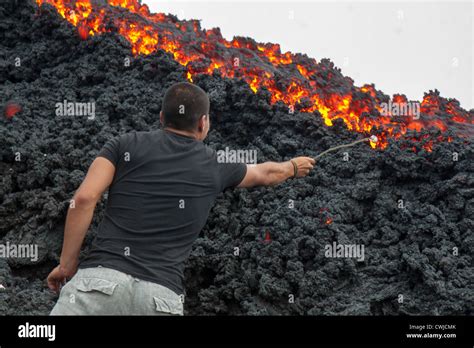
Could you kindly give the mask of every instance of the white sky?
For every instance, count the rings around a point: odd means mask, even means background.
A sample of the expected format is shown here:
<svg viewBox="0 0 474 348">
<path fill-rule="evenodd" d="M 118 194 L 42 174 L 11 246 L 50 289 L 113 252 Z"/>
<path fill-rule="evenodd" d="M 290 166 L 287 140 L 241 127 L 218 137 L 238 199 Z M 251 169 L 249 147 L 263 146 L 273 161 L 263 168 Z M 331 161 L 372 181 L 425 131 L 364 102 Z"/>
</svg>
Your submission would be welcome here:
<svg viewBox="0 0 474 348">
<path fill-rule="evenodd" d="M 248 36 L 259 42 L 279 43 L 283 52 L 288 51 L 304 53 L 316 59 L 329 58 L 360 87 L 365 83 L 372 83 L 386 94 L 403 93 L 411 100 L 421 100 L 424 92 L 437 88 L 443 97 L 455 97 L 465 109 L 474 108 L 474 71 L 473 67 L 474 11 L 473 1 L 456 2 L 452 1 L 435 2 L 429 1 L 406 2 L 372 1 L 338 1 L 334 2 L 314 1 L 236 1 L 215 0 L 211 1 L 193 0 L 144 0 L 152 12 L 172 13 L 182 19 L 202 19 L 201 27 L 207 29 L 219 27 L 224 37 L 229 40 L 234 36 Z"/>
</svg>

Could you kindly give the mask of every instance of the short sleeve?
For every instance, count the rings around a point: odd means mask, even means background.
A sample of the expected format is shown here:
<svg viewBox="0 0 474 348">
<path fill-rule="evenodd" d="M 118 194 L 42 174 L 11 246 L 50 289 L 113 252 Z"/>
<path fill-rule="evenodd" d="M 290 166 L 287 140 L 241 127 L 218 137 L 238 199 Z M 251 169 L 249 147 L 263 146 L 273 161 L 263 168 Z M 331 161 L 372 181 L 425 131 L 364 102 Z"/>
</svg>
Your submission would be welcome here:
<svg viewBox="0 0 474 348">
<path fill-rule="evenodd" d="M 235 187 L 239 185 L 245 177 L 247 170 L 247 165 L 244 163 L 218 163 L 217 166 L 218 174 L 220 179 L 221 187 L 222 191 L 230 187 Z"/>
<path fill-rule="evenodd" d="M 105 143 L 105 144 L 99 152 L 97 156 L 98 157 L 103 157 L 107 159 L 115 165 L 113 166 L 117 166 L 119 158 L 120 144 L 120 137 L 118 136 L 110 140 Z"/>
</svg>

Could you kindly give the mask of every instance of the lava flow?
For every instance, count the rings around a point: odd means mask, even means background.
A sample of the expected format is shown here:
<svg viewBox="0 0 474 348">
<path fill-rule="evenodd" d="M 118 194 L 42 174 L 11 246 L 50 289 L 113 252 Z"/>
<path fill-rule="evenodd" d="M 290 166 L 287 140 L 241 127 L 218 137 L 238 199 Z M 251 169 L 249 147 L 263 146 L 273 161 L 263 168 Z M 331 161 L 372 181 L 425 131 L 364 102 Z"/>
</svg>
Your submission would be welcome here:
<svg viewBox="0 0 474 348">
<path fill-rule="evenodd" d="M 456 99 L 445 99 L 435 90 L 424 95 L 423 102 L 419 103 L 419 115 L 394 115 L 392 111 L 384 112 L 381 105 L 395 103 L 406 106 L 409 102 L 404 95 L 396 95 L 392 98 L 375 89 L 374 85 L 354 86 L 353 80 L 345 76 L 326 58 L 319 62 L 302 54 L 282 53 L 278 44 L 258 43 L 249 38 L 235 37 L 230 41 L 223 38 L 218 28 L 207 30 L 202 29 L 198 20 L 178 20 L 176 16 L 150 13 L 148 6 L 136 0 L 36 0 L 38 5 L 48 3 L 54 6 L 62 17 L 76 27 L 80 36 L 84 40 L 99 33 L 113 31 L 117 32 L 129 41 L 134 55 L 148 55 L 159 49 L 169 52 L 174 59 L 186 68 L 188 80 L 192 82 L 195 75 L 210 74 L 217 70 L 223 77 L 243 79 L 254 93 L 263 88 L 270 92 L 271 103 L 282 102 L 292 108 L 305 112 L 318 112 L 327 126 L 332 126 L 335 120 L 341 119 L 350 130 L 365 134 L 376 134 L 380 142 L 369 144 L 374 148 L 386 148 L 389 138 L 400 138 L 410 131 L 408 136 L 412 139 L 420 140 L 424 149 L 430 152 L 435 141 L 451 141 L 451 137 L 443 135 L 432 137 L 419 133 L 426 129 L 439 129 L 442 134 L 449 129 L 458 136 L 472 135 L 474 112 L 462 109 Z"/>
</svg>

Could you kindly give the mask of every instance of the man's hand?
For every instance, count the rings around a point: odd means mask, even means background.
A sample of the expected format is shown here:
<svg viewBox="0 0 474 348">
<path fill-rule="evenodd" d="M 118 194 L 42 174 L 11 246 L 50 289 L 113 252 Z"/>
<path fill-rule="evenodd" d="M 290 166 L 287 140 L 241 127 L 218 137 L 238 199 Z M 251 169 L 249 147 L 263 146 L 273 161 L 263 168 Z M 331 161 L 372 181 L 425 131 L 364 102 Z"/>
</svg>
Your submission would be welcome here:
<svg viewBox="0 0 474 348">
<path fill-rule="evenodd" d="M 69 279 L 76 273 L 77 269 L 77 265 L 73 268 L 75 269 L 68 270 L 64 269 L 61 265 L 58 265 L 58 266 L 54 268 L 48 276 L 47 279 L 48 286 L 49 288 L 57 293 L 60 291 L 61 286 L 63 286 L 67 281 Z"/>
<path fill-rule="evenodd" d="M 296 178 L 297 177 L 304 177 L 308 175 L 311 169 L 313 169 L 315 162 L 316 161 L 312 158 L 308 157 L 297 157 L 290 160 L 292 161 L 296 164 L 297 172 Z"/>
<path fill-rule="evenodd" d="M 295 165 L 296 167 L 296 176 L 298 178 L 307 176 L 312 168 L 314 167 L 315 161 L 313 158 L 307 157 L 297 157 L 289 161 L 280 163 L 272 162 L 267 162 L 256 165 L 247 165 L 247 172 L 244 178 L 238 186 L 239 187 L 270 186 L 278 184 L 295 175 Z"/>
</svg>

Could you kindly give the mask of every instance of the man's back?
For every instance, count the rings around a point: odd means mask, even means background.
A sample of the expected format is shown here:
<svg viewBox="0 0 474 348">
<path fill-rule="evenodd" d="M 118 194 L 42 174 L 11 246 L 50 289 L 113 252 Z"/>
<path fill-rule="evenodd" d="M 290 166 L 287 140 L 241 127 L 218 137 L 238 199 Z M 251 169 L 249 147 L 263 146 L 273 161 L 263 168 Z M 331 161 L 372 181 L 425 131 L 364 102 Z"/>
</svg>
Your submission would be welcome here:
<svg viewBox="0 0 474 348">
<path fill-rule="evenodd" d="M 184 294 L 183 283 L 184 264 L 190 252 L 192 244 L 205 224 L 211 207 L 217 194 L 228 187 L 247 187 L 276 185 L 290 178 L 307 176 L 316 161 L 309 157 L 299 157 L 281 163 L 267 162 L 249 166 L 242 163 L 218 163 L 216 152 L 206 147 L 202 142 L 207 136 L 210 128 L 210 103 L 208 95 L 199 87 L 187 82 L 181 82 L 170 86 L 163 97 L 160 121 L 165 130 L 126 134 L 107 143 L 90 166 L 87 174 L 74 196 L 75 205 L 69 207 L 65 225 L 63 248 L 59 263 L 48 276 L 48 287 L 57 292 L 61 289 L 60 296 L 50 315 L 91 314 L 122 314 L 183 315 L 183 305 L 179 295 Z M 89 254 L 78 268 L 80 249 L 93 215 L 96 204 L 108 187 L 109 191 L 108 204 L 96 239 Z"/>
<path fill-rule="evenodd" d="M 215 152 L 205 146 L 202 142 L 186 136 L 167 131 L 159 131 L 131 133 L 113 139 L 107 143 L 98 155 L 111 161 L 116 167 L 115 175 L 109 190 L 107 208 L 96 239 L 90 253 L 81 264 L 80 268 L 103 266 L 124 272 L 140 279 L 151 281 L 167 287 L 178 294 L 183 293 L 183 274 L 184 264 L 190 252 L 192 244 L 205 224 L 210 209 L 218 193 L 227 187 L 238 185 L 246 174 L 245 164 L 218 164 Z"/>
</svg>

